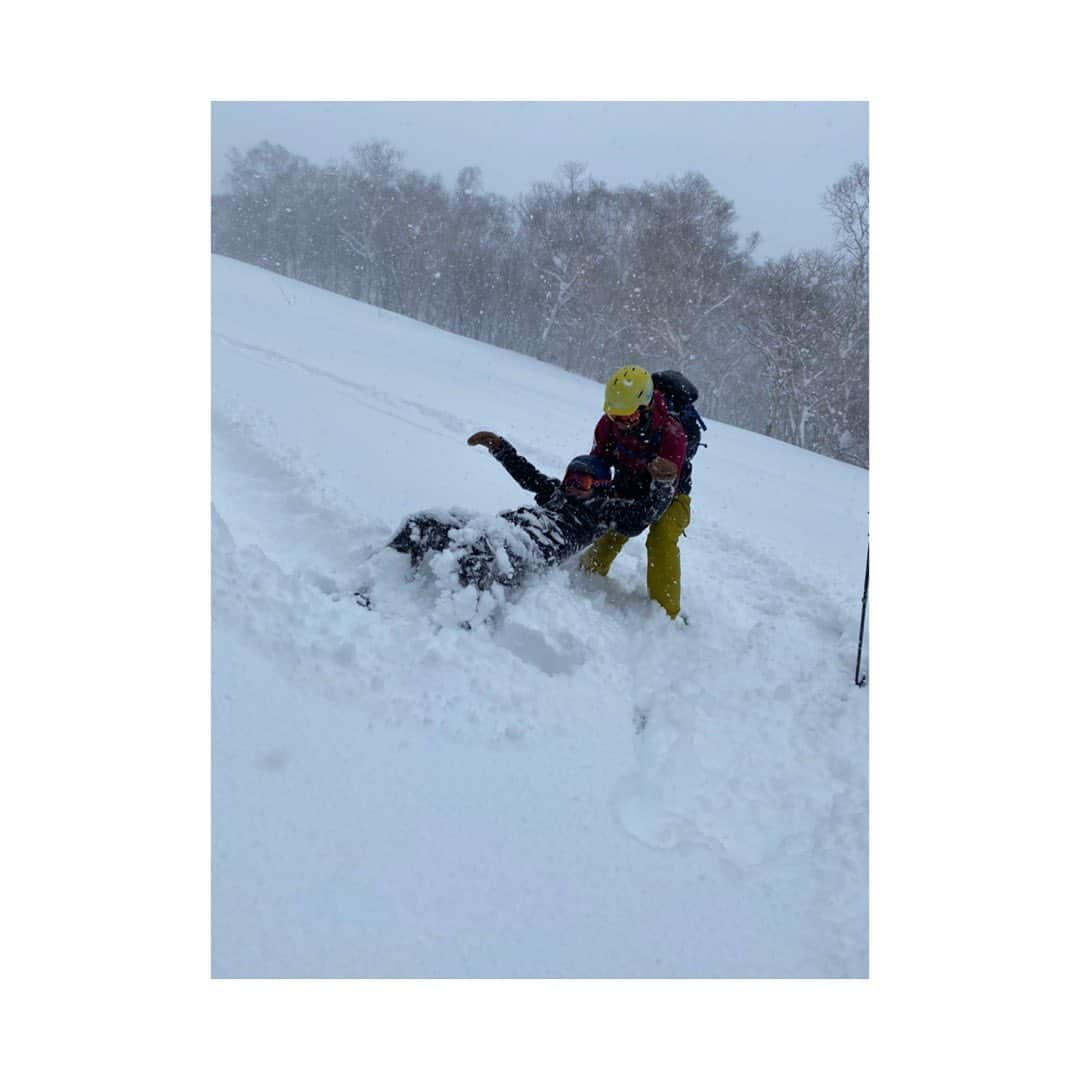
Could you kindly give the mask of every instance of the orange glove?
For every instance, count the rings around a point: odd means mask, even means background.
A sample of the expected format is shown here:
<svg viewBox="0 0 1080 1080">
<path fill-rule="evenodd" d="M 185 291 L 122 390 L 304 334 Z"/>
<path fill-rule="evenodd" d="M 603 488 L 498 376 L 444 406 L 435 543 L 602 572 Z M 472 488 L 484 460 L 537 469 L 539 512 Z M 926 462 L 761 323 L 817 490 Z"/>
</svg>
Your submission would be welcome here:
<svg viewBox="0 0 1080 1080">
<path fill-rule="evenodd" d="M 501 437 L 494 433 L 486 431 L 479 431 L 468 437 L 467 442 L 470 446 L 482 445 L 491 451 L 498 449 L 504 441 Z"/>
<path fill-rule="evenodd" d="M 677 467 L 674 463 L 667 459 L 658 457 L 650 461 L 647 467 L 650 474 L 655 480 L 666 483 L 673 483 L 677 477 L 678 473 Z"/>
</svg>

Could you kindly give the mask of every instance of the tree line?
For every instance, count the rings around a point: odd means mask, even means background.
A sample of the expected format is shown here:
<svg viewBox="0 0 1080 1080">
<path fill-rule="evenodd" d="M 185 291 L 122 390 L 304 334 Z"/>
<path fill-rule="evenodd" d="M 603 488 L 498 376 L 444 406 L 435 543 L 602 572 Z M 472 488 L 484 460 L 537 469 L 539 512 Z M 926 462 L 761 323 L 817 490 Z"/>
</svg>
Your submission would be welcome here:
<svg viewBox="0 0 1080 1080">
<path fill-rule="evenodd" d="M 625 363 L 684 370 L 701 388 L 700 410 L 708 416 L 863 466 L 868 466 L 868 169 L 857 163 L 821 196 L 835 224 L 836 242 L 831 250 L 801 251 L 759 262 L 754 258 L 757 236 L 740 237 L 735 228 L 735 207 L 699 173 L 613 189 L 590 177 L 582 164 L 566 163 L 552 182 L 538 182 L 514 200 L 484 191 L 479 169 L 463 168 L 450 189 L 437 177 L 404 167 L 402 152 L 383 140 L 355 146 L 344 161 L 318 166 L 268 141 L 229 156 L 228 193 L 212 196 L 212 250 L 478 340 L 511 349 L 600 380 Z"/>
</svg>

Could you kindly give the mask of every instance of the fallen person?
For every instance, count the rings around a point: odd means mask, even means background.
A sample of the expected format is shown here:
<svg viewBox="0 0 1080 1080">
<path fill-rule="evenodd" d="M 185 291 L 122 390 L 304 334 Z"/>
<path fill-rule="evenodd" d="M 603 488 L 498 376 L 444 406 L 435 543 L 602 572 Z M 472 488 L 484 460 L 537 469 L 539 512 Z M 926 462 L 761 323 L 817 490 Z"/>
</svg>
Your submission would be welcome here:
<svg viewBox="0 0 1080 1080">
<path fill-rule="evenodd" d="M 597 457 L 582 454 L 571 461 L 561 481 L 540 472 L 506 440 L 491 432 L 482 431 L 469 436 L 468 445 L 484 445 L 522 488 L 534 493 L 536 504 L 500 513 L 493 528 L 489 517 L 472 518 L 459 513 L 422 513 L 409 516 L 388 546 L 410 557 L 414 569 L 430 554 L 446 552 L 455 562 L 454 571 L 462 588 L 473 584 L 480 591 L 496 585 L 509 586 L 518 584 L 529 572 L 557 564 L 581 552 L 599 538 L 613 531 L 623 536 L 638 536 L 664 513 L 672 500 L 677 472 L 659 461 L 646 492 L 633 500 L 615 495 L 609 466 Z"/>
</svg>

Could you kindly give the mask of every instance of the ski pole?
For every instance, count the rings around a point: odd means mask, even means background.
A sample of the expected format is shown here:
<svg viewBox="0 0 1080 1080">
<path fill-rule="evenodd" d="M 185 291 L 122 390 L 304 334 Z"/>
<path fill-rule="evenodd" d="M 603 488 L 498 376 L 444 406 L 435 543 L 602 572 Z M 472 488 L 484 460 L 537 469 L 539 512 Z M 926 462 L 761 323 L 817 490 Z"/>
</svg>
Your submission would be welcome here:
<svg viewBox="0 0 1080 1080">
<path fill-rule="evenodd" d="M 861 687 L 865 685 L 867 678 L 864 674 L 860 680 L 861 657 L 865 623 L 869 578 L 869 549 L 868 547 L 862 606 L 855 678 L 856 686 Z"/>
</svg>

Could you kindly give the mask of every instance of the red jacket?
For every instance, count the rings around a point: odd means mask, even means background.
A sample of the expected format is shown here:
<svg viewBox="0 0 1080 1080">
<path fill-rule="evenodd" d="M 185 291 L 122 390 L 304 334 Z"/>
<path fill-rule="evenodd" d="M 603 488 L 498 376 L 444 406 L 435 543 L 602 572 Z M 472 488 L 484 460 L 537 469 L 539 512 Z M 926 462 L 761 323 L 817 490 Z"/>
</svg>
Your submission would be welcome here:
<svg viewBox="0 0 1080 1080">
<path fill-rule="evenodd" d="M 651 478 L 647 470 L 648 463 L 658 456 L 672 461 L 679 470 L 680 480 L 686 459 L 687 439 L 685 431 L 679 421 L 670 415 L 662 395 L 655 393 L 648 410 L 641 423 L 628 431 L 621 431 L 606 414 L 597 422 L 591 453 L 600 457 L 615 468 L 615 490 L 623 497 L 638 497 L 648 491 Z"/>
</svg>

